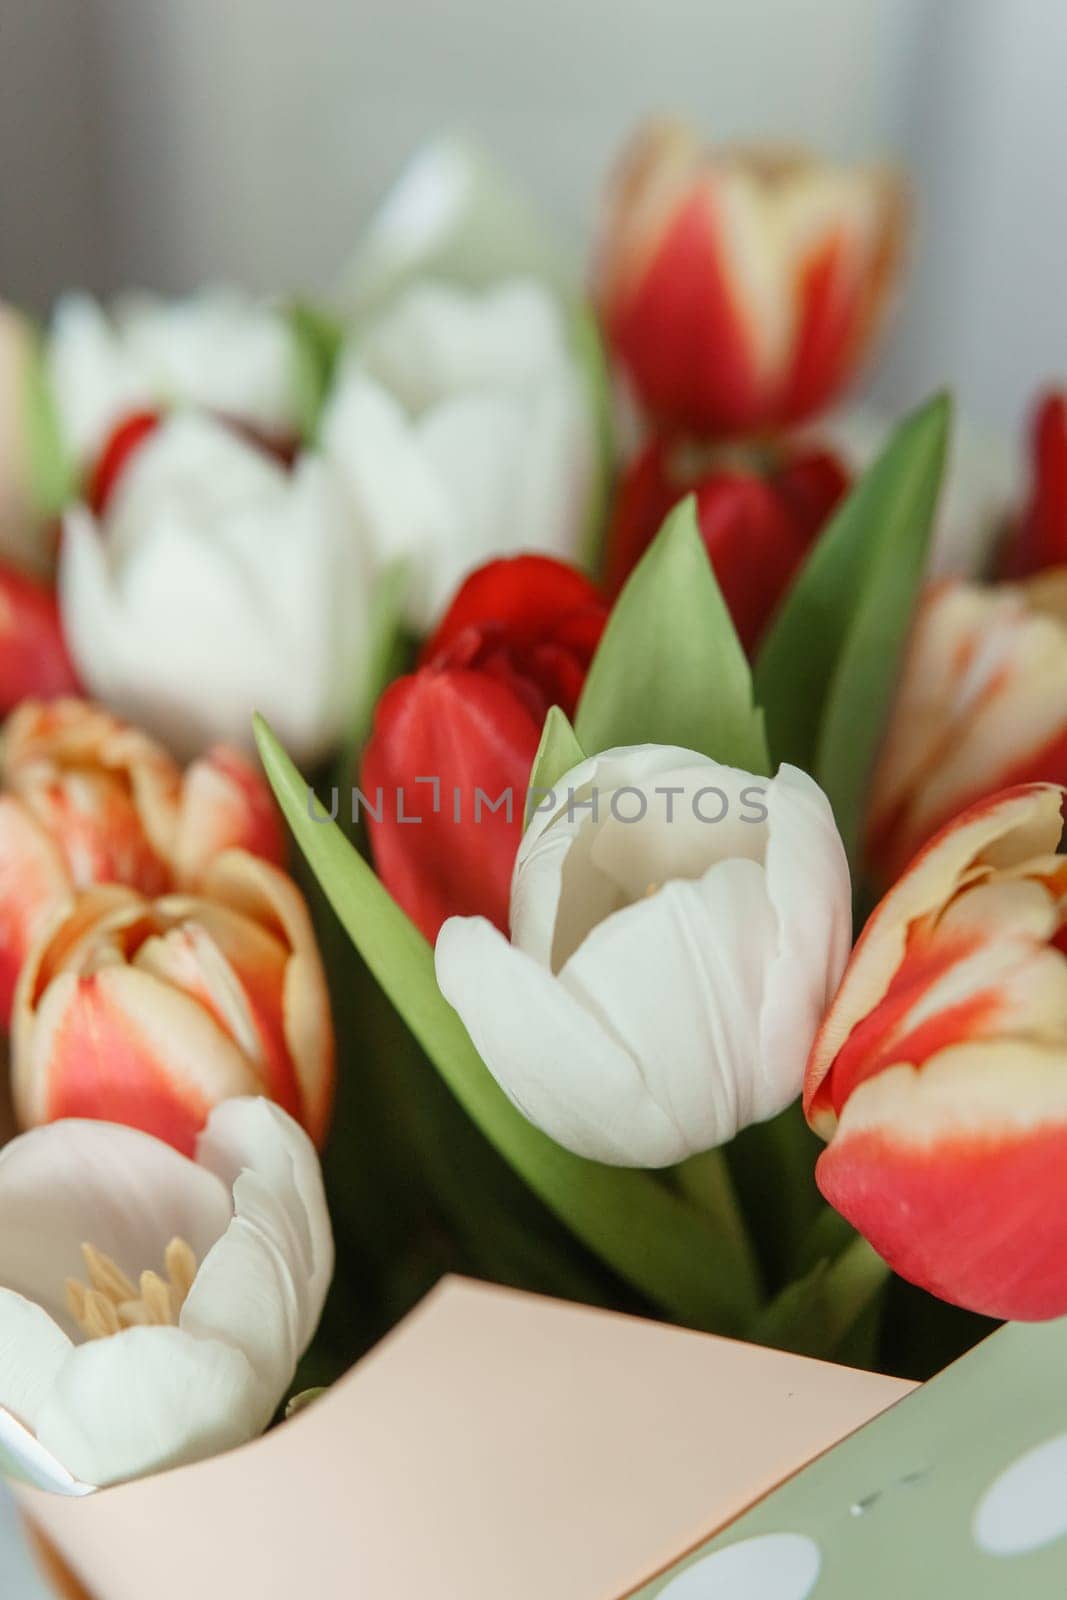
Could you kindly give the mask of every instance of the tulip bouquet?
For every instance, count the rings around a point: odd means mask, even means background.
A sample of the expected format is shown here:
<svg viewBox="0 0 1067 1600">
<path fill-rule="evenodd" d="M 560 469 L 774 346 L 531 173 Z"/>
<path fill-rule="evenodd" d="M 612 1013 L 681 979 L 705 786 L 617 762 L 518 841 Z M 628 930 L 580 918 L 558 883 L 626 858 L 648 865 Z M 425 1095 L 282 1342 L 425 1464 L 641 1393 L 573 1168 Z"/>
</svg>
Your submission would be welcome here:
<svg viewBox="0 0 1067 1600">
<path fill-rule="evenodd" d="M 887 318 L 906 251 L 907 199 L 898 175 L 770 150 L 711 150 L 673 126 L 639 134 L 607 195 L 586 300 L 563 252 L 491 162 L 454 139 L 423 151 L 376 215 L 335 291 L 314 304 L 209 289 L 187 300 L 63 298 L 43 330 L 10 309 L 0 323 L 0 1000 L 10 1071 L 0 1172 L 0 1455 L 12 1474 L 76 1495 L 248 1440 L 351 1364 L 448 1268 L 798 1351 L 921 1374 L 976 1337 L 984 1318 L 1046 1318 L 1067 1312 L 1063 1155 L 1067 1147 L 1067 873 L 1059 849 L 1067 751 L 1067 395 L 1042 402 L 1029 498 L 969 462 L 940 395 L 894 426 L 837 408 Z"/>
</svg>

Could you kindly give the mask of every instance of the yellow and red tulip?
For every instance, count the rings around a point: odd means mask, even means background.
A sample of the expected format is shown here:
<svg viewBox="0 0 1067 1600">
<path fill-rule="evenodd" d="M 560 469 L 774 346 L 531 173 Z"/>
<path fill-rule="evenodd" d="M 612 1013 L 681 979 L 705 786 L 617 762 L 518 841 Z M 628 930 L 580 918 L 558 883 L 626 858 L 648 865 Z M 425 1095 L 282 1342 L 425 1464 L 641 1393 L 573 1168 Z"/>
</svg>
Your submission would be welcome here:
<svg viewBox="0 0 1067 1600">
<path fill-rule="evenodd" d="M 299 1121 L 319 1144 L 325 1135 L 333 1095 L 333 1037 L 324 976 L 306 905 L 286 874 L 241 850 L 220 855 L 205 873 L 201 891 L 149 897 L 119 885 L 98 885 L 68 902 L 30 952 L 18 980 L 12 1026 L 14 1096 L 18 1120 L 24 1128 L 72 1116 L 123 1123 L 152 1134 L 190 1155 L 213 1106 L 236 1095 L 266 1095 Z"/>
<path fill-rule="evenodd" d="M 930 588 L 919 610 L 889 727 L 872 785 L 868 831 L 868 858 L 879 882 L 888 885 L 936 830 L 971 804 L 1006 787 L 1034 781 L 1067 782 L 1067 568 L 1059 568 L 1017 585 L 983 585 L 947 580 Z"/>
<path fill-rule="evenodd" d="M 6 723 L 0 767 L 0 1020 L 7 1020 L 18 972 L 31 944 L 62 900 L 97 883 L 121 883 L 152 897 L 174 888 L 197 888 L 215 856 L 228 848 L 240 848 L 279 864 L 285 856 L 281 825 L 263 777 L 241 754 L 218 746 L 183 772 L 160 745 L 91 702 L 64 698 L 50 703 L 26 701 Z"/>
<path fill-rule="evenodd" d="M 1067 1133 L 1067 861 L 1058 855 L 1063 788 L 1036 783 L 1007 790 L 972 807 L 933 837 L 870 917 L 811 1051 L 803 1099 L 808 1121 L 828 1143 L 815 1168 L 821 1192 L 902 1276 L 939 1297 L 994 1317 L 1031 1320 L 1067 1313 L 1067 1209 L 1063 1202 Z"/>
<path fill-rule="evenodd" d="M 801 154 L 766 149 L 705 151 L 691 129 L 661 124 L 640 132 L 626 156 L 609 200 L 595 287 L 607 335 L 645 410 L 661 424 L 701 434 L 755 432 L 808 418 L 838 396 L 868 350 L 898 275 L 904 232 L 905 205 L 900 180 L 889 169 L 836 167 Z"/>
</svg>

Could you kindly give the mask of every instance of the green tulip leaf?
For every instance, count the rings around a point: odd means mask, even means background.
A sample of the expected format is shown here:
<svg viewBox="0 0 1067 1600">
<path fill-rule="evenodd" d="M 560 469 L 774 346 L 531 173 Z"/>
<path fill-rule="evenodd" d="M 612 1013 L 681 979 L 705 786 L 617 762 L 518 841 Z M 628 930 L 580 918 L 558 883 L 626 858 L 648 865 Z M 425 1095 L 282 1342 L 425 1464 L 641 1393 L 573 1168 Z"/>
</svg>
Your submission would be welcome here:
<svg viewBox="0 0 1067 1600">
<path fill-rule="evenodd" d="M 581 564 L 592 573 L 598 574 L 602 571 L 612 483 L 616 460 L 614 409 L 609 360 L 597 320 L 591 308 L 583 303 L 574 315 L 572 342 L 593 424 L 595 457 L 580 549 Z"/>
<path fill-rule="evenodd" d="M 587 758 L 565 713 L 556 705 L 549 710 L 542 732 L 540 744 L 531 769 L 529 784 L 530 802 L 535 808 L 542 797 L 546 800 L 561 778 Z"/>
<path fill-rule="evenodd" d="M 373 871 L 324 812 L 310 803 L 308 787 L 264 721 L 256 718 L 256 735 L 264 768 L 295 837 L 353 944 L 469 1116 L 536 1194 L 594 1252 L 618 1274 L 668 1314 L 691 1326 L 721 1332 L 741 1332 L 754 1315 L 757 1291 L 747 1258 L 686 1200 L 650 1174 L 592 1163 L 569 1153 L 530 1124 L 509 1101 L 479 1057 L 461 1021 L 438 989 L 431 947 L 395 903 Z"/>
<path fill-rule="evenodd" d="M 891 1271 L 864 1238 L 857 1235 L 834 1256 L 824 1255 L 804 1276 L 791 1283 L 763 1309 L 748 1331 L 748 1337 L 756 1343 L 825 1359 L 833 1357 L 885 1289 Z"/>
<path fill-rule="evenodd" d="M 767 774 L 769 765 L 762 713 L 755 707 L 750 667 L 739 642 L 700 535 L 694 498 L 690 496 L 672 511 L 625 586 L 615 606 L 589 672 L 576 717 L 575 730 L 581 746 L 592 754 L 614 746 L 653 743 L 682 746 L 754 773 Z"/>
<path fill-rule="evenodd" d="M 311 303 L 299 301 L 288 306 L 288 318 L 295 344 L 297 409 L 302 437 L 308 445 L 315 442 L 322 409 L 333 381 L 343 337 L 342 327 L 330 313 Z"/>
<path fill-rule="evenodd" d="M 43 518 L 57 517 L 73 497 L 75 483 L 75 469 L 66 452 L 46 367 L 44 339 L 40 331 L 28 327 L 26 359 L 23 382 L 24 424 L 30 499 L 35 511 Z"/>
<path fill-rule="evenodd" d="M 901 422 L 884 451 L 858 482 L 821 536 L 773 623 L 756 665 L 756 689 L 765 712 L 774 761 L 788 761 L 813 773 L 828 794 L 850 858 L 855 859 L 860 838 L 867 783 L 888 712 L 927 559 L 935 511 L 944 470 L 951 414 L 950 399 L 939 395 Z"/>
</svg>

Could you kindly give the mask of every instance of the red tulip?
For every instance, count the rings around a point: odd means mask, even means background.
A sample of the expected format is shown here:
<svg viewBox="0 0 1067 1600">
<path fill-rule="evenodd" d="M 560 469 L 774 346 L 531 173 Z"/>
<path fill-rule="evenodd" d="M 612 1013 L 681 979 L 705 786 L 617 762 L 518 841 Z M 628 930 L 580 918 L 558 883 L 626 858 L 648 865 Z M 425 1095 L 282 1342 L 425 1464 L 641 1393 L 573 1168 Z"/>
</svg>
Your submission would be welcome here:
<svg viewBox="0 0 1067 1600">
<path fill-rule="evenodd" d="M 175 888 L 198 888 L 218 854 L 235 847 L 280 864 L 286 850 L 280 821 L 263 776 L 240 753 L 219 747 L 192 764 L 184 774 L 161 746 L 91 703 L 67 699 L 46 704 L 26 701 L 5 725 L 0 777 L 0 1025 L 7 1022 L 17 975 L 30 947 L 61 902 L 96 883 L 121 883 L 152 897 Z"/>
<path fill-rule="evenodd" d="M 28 697 L 51 698 L 78 692 L 78 683 L 65 644 L 56 599 L 51 587 L 0 563 L 0 717 L 5 716 Z"/>
<path fill-rule="evenodd" d="M 660 424 L 705 435 L 763 431 L 807 418 L 837 397 L 869 348 L 897 274 L 904 229 L 901 183 L 888 170 L 833 167 L 800 155 L 763 150 L 704 152 L 690 129 L 660 126 L 644 130 L 634 141 L 610 198 L 597 275 L 597 297 L 610 343 L 648 413 Z"/>
<path fill-rule="evenodd" d="M 829 1142 L 815 1169 L 820 1190 L 899 1274 L 937 1296 L 990 1316 L 1028 1320 L 1067 1314 L 1067 886 L 1067 861 L 1058 855 L 1065 790 L 1056 785 L 1029 785 L 1005 791 L 970 808 L 937 834 L 911 863 L 869 920 L 813 1047 L 806 1072 L 804 1107 L 811 1126 Z"/>
<path fill-rule="evenodd" d="M 506 929 L 512 868 L 522 833 L 528 779 L 547 711 L 554 703 L 572 715 L 606 618 L 606 608 L 589 579 L 554 558 L 526 555 L 488 563 L 465 582 L 423 653 L 418 671 L 395 682 L 381 699 L 363 761 L 361 784 L 376 867 L 392 895 L 432 942 L 443 920 L 453 914 L 481 914 Z"/>
<path fill-rule="evenodd" d="M 1067 393 L 1053 390 L 1043 398 L 1035 412 L 1032 433 L 1033 480 L 1029 504 L 1009 539 L 1003 558 L 1003 575 L 1009 578 L 1021 578 L 1050 567 L 1067 565 Z"/>
<path fill-rule="evenodd" d="M 691 446 L 655 437 L 633 462 L 621 483 L 608 544 L 608 591 L 615 595 L 651 542 L 670 509 L 685 495 L 695 493 L 701 535 L 742 644 L 751 651 L 824 523 L 849 486 L 847 472 L 832 452 L 816 450 L 798 451 L 763 472 L 748 466 L 702 466 L 692 460 Z"/>
</svg>

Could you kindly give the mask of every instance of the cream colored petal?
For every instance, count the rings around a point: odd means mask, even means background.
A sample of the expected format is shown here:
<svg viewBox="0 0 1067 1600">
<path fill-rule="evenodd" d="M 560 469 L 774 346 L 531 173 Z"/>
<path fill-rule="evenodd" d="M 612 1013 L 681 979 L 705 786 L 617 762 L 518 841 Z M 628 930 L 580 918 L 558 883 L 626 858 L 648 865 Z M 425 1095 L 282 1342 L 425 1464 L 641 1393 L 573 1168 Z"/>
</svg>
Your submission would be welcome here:
<svg viewBox="0 0 1067 1600">
<path fill-rule="evenodd" d="M 752 860 L 734 859 L 716 863 L 696 882 L 673 881 L 596 926 L 564 966 L 558 981 L 633 1060 L 649 1095 L 669 1119 L 677 1137 L 677 1160 L 725 1143 L 750 1122 L 773 1115 L 799 1093 L 806 1050 L 767 1067 L 761 1060 L 760 1013 L 777 932 L 763 868 Z M 566 1074 L 557 1092 L 567 1095 Z M 584 1070 L 575 1063 L 567 1074 Z"/>
<path fill-rule="evenodd" d="M 760 1017 L 761 1045 L 755 1068 L 764 1090 L 761 1102 L 783 1104 L 787 1088 L 799 1092 L 809 1051 L 846 968 L 852 944 L 851 882 L 846 855 L 827 798 L 812 778 L 795 767 L 784 764 L 766 788 L 768 843 L 766 853 L 767 893 L 776 918 L 775 954 L 768 967 Z"/>
<path fill-rule="evenodd" d="M 202 1459 L 247 1442 L 263 1430 L 255 1374 L 241 1351 L 219 1340 L 196 1338 L 173 1327 L 138 1327 L 76 1347 L 63 1366 L 39 1416 L 39 1442 L 81 1480 L 101 1487 Z"/>
<path fill-rule="evenodd" d="M 264 1294 L 265 1283 L 290 1284 L 293 1298 L 281 1296 L 287 1318 L 291 1310 L 296 1319 L 286 1323 L 296 1357 L 302 1354 L 317 1327 L 334 1268 L 334 1244 L 318 1158 L 310 1138 L 296 1122 L 268 1100 L 244 1098 L 227 1101 L 214 1109 L 198 1144 L 197 1160 L 233 1188 L 235 1218 L 242 1226 L 222 1238 L 209 1271 L 194 1284 L 182 1316 L 182 1326 L 198 1324 L 242 1344 L 247 1335 L 251 1359 L 267 1360 L 249 1312 L 227 1289 L 226 1263 L 231 1257 Z"/>
<path fill-rule="evenodd" d="M 586 1157 L 616 1165 L 657 1166 L 673 1164 L 689 1152 L 684 1137 L 647 1090 L 635 1060 L 563 984 L 507 940 L 483 918 L 452 918 L 445 922 L 434 951 L 438 981 L 445 996 L 458 1012 L 489 1071 L 523 1115 L 566 1148 Z"/>
<path fill-rule="evenodd" d="M 71 1340 L 40 1305 L 9 1289 L 0 1288 L 0 1405 L 31 1430 L 35 1428 L 40 1411 L 59 1370 L 72 1348 Z"/>
<path fill-rule="evenodd" d="M 65 1280 L 85 1275 L 81 1245 L 86 1240 L 111 1257 L 134 1280 L 145 1268 L 160 1270 L 167 1245 L 176 1235 L 187 1240 L 199 1259 L 222 1234 L 231 1216 L 230 1192 L 219 1179 L 161 1142 L 131 1128 L 99 1122 L 64 1120 L 25 1133 L 0 1150 L 0 1285 L 39 1304 L 64 1331 L 73 1334 L 65 1296 Z"/>
<path fill-rule="evenodd" d="M 83 1483 L 72 1475 L 64 1465 L 43 1446 L 32 1432 L 0 1406 L 0 1470 L 19 1480 L 46 1491 L 77 1498 L 93 1492 L 95 1485 Z"/>
</svg>

